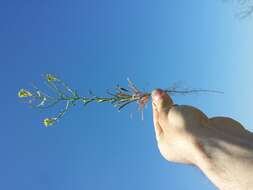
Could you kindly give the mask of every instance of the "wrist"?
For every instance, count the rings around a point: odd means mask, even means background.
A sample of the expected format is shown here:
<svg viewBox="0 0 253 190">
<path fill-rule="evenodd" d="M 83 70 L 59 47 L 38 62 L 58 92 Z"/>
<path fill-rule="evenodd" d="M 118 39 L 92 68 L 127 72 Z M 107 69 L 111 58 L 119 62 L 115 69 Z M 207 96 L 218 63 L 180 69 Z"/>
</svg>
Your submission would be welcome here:
<svg viewBox="0 0 253 190">
<path fill-rule="evenodd" d="M 245 136 L 235 137 L 221 131 L 216 130 L 214 127 L 211 126 L 206 128 L 206 132 L 204 136 L 199 140 L 199 145 L 198 158 L 199 158 L 195 164 L 216 186 L 223 190 L 232 189 L 246 189 L 248 187 L 253 185 L 253 177 L 251 177 L 253 173 L 253 144 L 245 133 Z"/>
</svg>

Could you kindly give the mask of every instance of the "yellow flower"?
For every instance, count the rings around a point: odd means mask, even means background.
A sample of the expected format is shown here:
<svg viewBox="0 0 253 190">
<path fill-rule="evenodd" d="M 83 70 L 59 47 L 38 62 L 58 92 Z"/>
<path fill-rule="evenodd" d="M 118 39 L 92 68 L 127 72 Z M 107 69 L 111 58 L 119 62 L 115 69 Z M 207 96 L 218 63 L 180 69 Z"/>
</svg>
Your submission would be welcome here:
<svg viewBox="0 0 253 190">
<path fill-rule="evenodd" d="M 18 96 L 21 98 L 31 97 L 32 95 L 32 93 L 26 90 L 22 89 L 20 91 L 19 89 Z"/>
<path fill-rule="evenodd" d="M 50 118 L 52 119 L 48 118 L 45 118 L 43 122 L 46 128 L 47 127 L 53 125 L 56 120 L 56 118 Z"/>
<path fill-rule="evenodd" d="M 46 77 L 48 82 L 50 82 L 58 80 L 56 77 L 50 74 L 47 74 Z"/>
</svg>

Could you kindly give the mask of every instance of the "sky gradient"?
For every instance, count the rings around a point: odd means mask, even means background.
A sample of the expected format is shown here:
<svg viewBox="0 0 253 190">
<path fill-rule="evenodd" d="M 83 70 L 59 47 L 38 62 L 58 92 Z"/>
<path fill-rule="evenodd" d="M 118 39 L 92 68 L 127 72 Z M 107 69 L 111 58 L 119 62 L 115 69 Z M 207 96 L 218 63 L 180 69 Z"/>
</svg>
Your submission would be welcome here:
<svg viewBox="0 0 253 190">
<path fill-rule="evenodd" d="M 52 115 L 55 110 L 41 112 L 29 108 L 18 100 L 17 93 L 20 88 L 30 88 L 32 82 L 43 88 L 41 74 L 52 73 L 62 78 L 71 86 L 84 95 L 91 89 L 98 94 L 103 95 L 106 89 L 118 84 L 127 85 L 127 76 L 145 90 L 151 90 L 158 87 L 165 88 L 178 81 L 194 88 L 214 89 L 224 91 L 223 95 L 209 94 L 173 97 L 176 103 L 193 105 L 199 108 L 210 117 L 220 115 L 232 117 L 240 122 L 247 128 L 253 130 L 252 108 L 253 104 L 252 76 L 253 22 L 251 17 L 242 20 L 235 17 L 235 7 L 231 4 L 217 1 L 185 0 L 174 1 L 156 0 L 130 0 L 126 1 L 112 0 L 103 1 L 99 0 L 24 1 L 10 0 L 0 2 L 0 50 L 1 120 L 0 146 L 1 150 L 0 163 L 0 189 L 11 190 L 102 190 L 106 189 L 115 190 L 143 189 L 148 190 L 158 189 L 193 190 L 198 189 L 215 190 L 214 186 L 195 167 L 171 163 L 164 160 L 158 151 L 154 134 L 150 104 L 144 113 L 144 122 L 133 105 L 120 113 L 110 105 L 91 105 L 86 108 L 79 106 L 72 109 L 55 127 L 43 128 L 42 119 Z M 133 111 L 133 119 L 129 116 Z"/>
</svg>

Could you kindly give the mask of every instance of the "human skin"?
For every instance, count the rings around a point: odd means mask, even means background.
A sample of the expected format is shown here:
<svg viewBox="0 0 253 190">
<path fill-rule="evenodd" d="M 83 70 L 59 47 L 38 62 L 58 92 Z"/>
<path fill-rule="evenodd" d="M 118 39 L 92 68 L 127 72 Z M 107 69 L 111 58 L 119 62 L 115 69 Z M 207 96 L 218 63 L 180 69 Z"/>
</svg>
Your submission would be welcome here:
<svg viewBox="0 0 253 190">
<path fill-rule="evenodd" d="M 164 91 L 157 89 L 152 92 L 153 119 L 157 143 L 161 154 L 166 160 L 179 163 L 191 164 L 197 167 L 221 190 L 253 190 L 253 134 L 245 129 L 240 123 L 230 118 L 220 117 L 209 118 L 200 110 L 191 106 L 181 105 L 174 105 L 172 99 Z"/>
</svg>

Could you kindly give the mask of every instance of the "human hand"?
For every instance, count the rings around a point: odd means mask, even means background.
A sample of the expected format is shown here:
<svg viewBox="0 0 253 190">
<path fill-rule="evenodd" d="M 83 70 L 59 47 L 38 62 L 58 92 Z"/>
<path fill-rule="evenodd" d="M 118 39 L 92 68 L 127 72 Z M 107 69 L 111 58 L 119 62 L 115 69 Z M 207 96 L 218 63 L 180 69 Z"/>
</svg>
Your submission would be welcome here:
<svg viewBox="0 0 253 190">
<path fill-rule="evenodd" d="M 172 100 L 167 93 L 159 89 L 152 92 L 152 97 L 153 117 L 155 132 L 159 150 L 163 157 L 169 161 L 177 162 L 181 163 L 198 164 L 197 162 L 201 153 L 202 149 L 201 140 L 208 134 L 207 129 L 208 131 L 209 121 L 206 115 L 196 108 L 189 106 L 184 106 L 174 105 Z"/>
<path fill-rule="evenodd" d="M 172 99 L 163 91 L 158 89 L 152 92 L 152 101 L 154 125 L 158 147 L 163 157 L 169 161 L 196 165 L 220 190 L 229 190 L 233 189 L 244 190 L 252 189 L 253 183 L 252 170 L 253 172 L 253 134 L 245 129 L 240 123 L 230 118 L 222 117 L 208 118 L 205 114 L 198 109 L 190 106 L 183 106 L 173 105 Z"/>
</svg>

